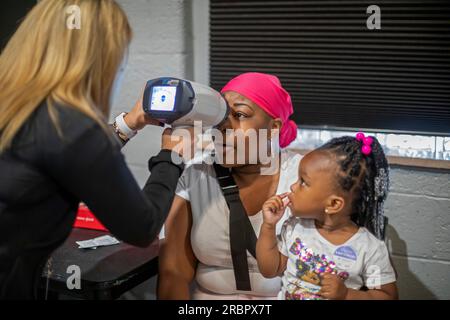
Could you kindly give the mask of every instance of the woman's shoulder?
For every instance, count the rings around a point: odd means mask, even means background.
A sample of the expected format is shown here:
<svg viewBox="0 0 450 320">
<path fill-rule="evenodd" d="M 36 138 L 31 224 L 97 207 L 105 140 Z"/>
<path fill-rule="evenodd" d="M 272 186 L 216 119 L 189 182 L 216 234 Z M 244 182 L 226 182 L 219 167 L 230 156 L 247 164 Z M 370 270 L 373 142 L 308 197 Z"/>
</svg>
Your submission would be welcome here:
<svg viewBox="0 0 450 320">
<path fill-rule="evenodd" d="M 101 129 L 99 124 L 95 120 L 72 107 L 56 103 L 50 107 L 46 101 L 43 101 L 35 110 L 25 122 L 13 141 L 13 147 L 17 149 L 30 145 L 39 145 L 42 147 L 48 146 L 54 147 L 67 144 L 88 131 L 92 132 L 95 129 Z"/>
<path fill-rule="evenodd" d="M 66 138 L 73 137 L 93 128 L 100 128 L 98 122 L 75 108 L 63 104 L 55 103 L 50 106 L 46 101 L 43 101 L 26 121 L 20 132 L 20 136 L 25 136 L 29 135 L 39 137 L 55 136 L 60 137 L 62 136 Z"/>
<path fill-rule="evenodd" d="M 207 179 L 215 178 L 213 162 L 211 156 L 207 154 L 201 154 L 188 161 L 185 166 L 183 173 L 180 179 L 185 181 L 187 184 L 191 184 L 195 181 L 200 182 L 200 178 L 202 183 L 205 183 Z"/>
<path fill-rule="evenodd" d="M 50 108 L 46 102 L 43 102 L 36 110 L 27 122 L 24 131 L 23 137 L 33 137 L 34 143 L 34 147 L 40 149 L 42 154 L 51 155 L 63 153 L 69 150 L 82 148 L 93 152 L 111 152 L 115 154 L 120 151 L 120 146 L 119 142 L 115 140 L 111 130 L 110 136 L 107 131 L 96 120 L 73 107 L 61 104 L 53 104 Z"/>
<path fill-rule="evenodd" d="M 303 156 L 298 150 L 294 149 L 285 148 L 281 150 L 281 153 L 287 155 L 285 156 L 289 159 L 293 158 L 297 159 L 301 159 Z"/>
<path fill-rule="evenodd" d="M 287 149 L 283 149 L 281 152 L 281 169 L 284 170 L 290 171 L 295 170 L 297 173 L 301 158 L 304 157 L 299 153 L 295 151 Z"/>
<path fill-rule="evenodd" d="M 52 113 L 55 115 L 59 125 L 63 133 L 71 134 L 88 129 L 95 128 L 100 128 L 99 123 L 91 117 L 79 110 L 72 106 L 67 105 L 59 103 L 55 103 L 50 106 L 46 103 L 40 106 L 38 113 L 41 118 L 45 118 L 53 124 Z"/>
<path fill-rule="evenodd" d="M 108 134 L 105 130 L 107 127 L 106 122 L 104 127 L 95 119 L 72 106 L 61 104 L 54 104 L 49 108 L 48 104 L 44 103 L 40 108 L 37 115 L 38 119 L 46 123 L 48 129 L 41 132 L 48 140 L 48 135 L 53 136 L 55 140 L 55 143 L 61 143 L 64 145 L 68 145 L 80 139 L 85 140 L 86 136 L 93 140 L 97 136 L 101 139 L 107 138 Z"/>
</svg>

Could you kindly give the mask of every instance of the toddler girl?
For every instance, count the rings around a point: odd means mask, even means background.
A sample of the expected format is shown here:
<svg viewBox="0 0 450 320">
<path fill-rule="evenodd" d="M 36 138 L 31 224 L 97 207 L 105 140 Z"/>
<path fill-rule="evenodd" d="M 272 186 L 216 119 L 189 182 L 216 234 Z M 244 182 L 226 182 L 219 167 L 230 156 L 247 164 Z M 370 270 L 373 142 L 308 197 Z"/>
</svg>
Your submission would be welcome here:
<svg viewBox="0 0 450 320">
<path fill-rule="evenodd" d="M 388 191 L 388 164 L 380 143 L 373 137 L 365 137 L 363 133 L 358 133 L 355 137 L 342 137 L 333 139 L 321 147 L 309 153 L 302 158 L 299 170 L 299 181 L 291 186 L 291 193 L 272 197 L 263 204 L 263 224 L 261 228 L 256 250 L 258 265 L 261 273 L 268 278 L 282 276 L 282 288 L 279 294 L 280 299 L 397 299 L 396 275 L 390 262 L 387 247 L 383 241 L 384 233 L 383 205 Z M 291 209 L 292 215 L 283 225 L 281 233 L 277 239 L 275 229 L 287 206 Z"/>
</svg>

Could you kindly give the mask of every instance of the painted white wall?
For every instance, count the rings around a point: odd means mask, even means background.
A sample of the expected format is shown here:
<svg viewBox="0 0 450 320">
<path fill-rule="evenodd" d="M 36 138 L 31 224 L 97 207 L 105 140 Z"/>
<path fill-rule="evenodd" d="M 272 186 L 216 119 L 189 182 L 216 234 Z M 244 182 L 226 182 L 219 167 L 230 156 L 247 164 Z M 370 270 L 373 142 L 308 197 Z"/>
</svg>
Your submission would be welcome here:
<svg viewBox="0 0 450 320">
<path fill-rule="evenodd" d="M 147 80 L 163 76 L 170 76 L 184 78 L 191 78 L 192 74 L 188 66 L 192 65 L 190 45 L 192 41 L 189 34 L 190 27 L 186 25 L 191 21 L 185 18 L 189 10 L 186 9 L 188 0 L 117 0 L 127 14 L 134 34 L 130 47 L 128 62 L 121 91 L 113 105 L 110 120 L 119 114 L 130 110 L 138 98 Z M 148 177 L 147 162 L 150 157 L 158 153 L 161 144 L 160 140 L 162 128 L 149 126 L 141 131 L 135 138 L 127 144 L 123 151 L 130 168 L 142 187 Z"/>
</svg>

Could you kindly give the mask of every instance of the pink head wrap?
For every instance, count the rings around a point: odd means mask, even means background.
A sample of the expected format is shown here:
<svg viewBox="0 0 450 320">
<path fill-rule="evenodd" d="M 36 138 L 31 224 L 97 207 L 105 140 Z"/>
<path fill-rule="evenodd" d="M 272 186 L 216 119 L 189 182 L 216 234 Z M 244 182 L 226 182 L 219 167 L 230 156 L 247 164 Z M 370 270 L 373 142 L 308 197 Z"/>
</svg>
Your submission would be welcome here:
<svg viewBox="0 0 450 320">
<path fill-rule="evenodd" d="M 290 95 L 282 86 L 280 81 L 276 76 L 260 73 L 244 73 L 230 80 L 222 89 L 221 93 L 228 91 L 233 91 L 238 93 L 257 104 L 262 109 L 272 118 L 280 118 L 282 122 L 282 126 L 280 132 L 280 147 L 286 147 L 296 138 L 297 132 L 297 124 L 288 118 L 293 114 L 293 108 Z"/>
</svg>

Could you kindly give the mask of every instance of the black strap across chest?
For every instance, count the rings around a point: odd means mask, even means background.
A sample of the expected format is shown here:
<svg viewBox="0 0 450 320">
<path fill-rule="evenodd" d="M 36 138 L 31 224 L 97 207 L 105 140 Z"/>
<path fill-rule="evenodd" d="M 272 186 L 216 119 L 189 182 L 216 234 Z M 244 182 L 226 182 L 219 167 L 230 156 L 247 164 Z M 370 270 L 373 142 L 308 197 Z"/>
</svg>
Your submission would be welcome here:
<svg viewBox="0 0 450 320">
<path fill-rule="evenodd" d="M 228 206 L 230 212 L 229 225 L 229 230 L 232 260 L 236 284 L 236 289 L 244 291 L 252 291 L 251 287 L 249 273 L 247 255 L 248 250 L 252 256 L 256 258 L 256 246 L 257 238 L 255 233 L 239 195 L 239 190 L 235 181 L 231 174 L 230 170 L 214 163 L 214 167 L 219 184 Z"/>
</svg>

